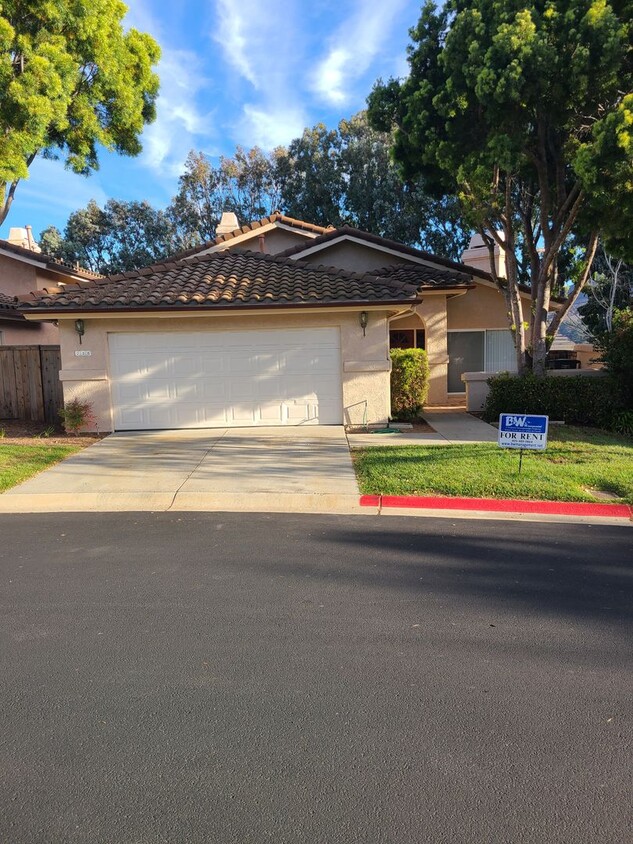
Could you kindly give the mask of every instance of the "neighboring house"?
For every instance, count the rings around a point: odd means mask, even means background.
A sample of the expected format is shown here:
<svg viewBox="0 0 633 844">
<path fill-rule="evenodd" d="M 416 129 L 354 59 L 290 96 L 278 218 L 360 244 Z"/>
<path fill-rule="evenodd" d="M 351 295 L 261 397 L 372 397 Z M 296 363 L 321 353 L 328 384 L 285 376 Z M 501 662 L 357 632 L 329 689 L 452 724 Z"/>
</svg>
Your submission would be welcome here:
<svg viewBox="0 0 633 844">
<path fill-rule="evenodd" d="M 436 405 L 464 403 L 463 371 L 512 369 L 514 354 L 503 297 L 485 270 L 488 254 L 475 241 L 466 255 L 468 266 L 348 227 L 327 229 L 275 214 L 239 229 L 224 217 L 216 239 L 167 262 L 118 276 L 48 288 L 23 299 L 21 309 L 28 322 L 55 319 L 59 323 L 65 398 L 79 396 L 92 402 L 100 430 L 295 424 L 385 424 L 390 412 L 389 347 L 426 347 L 431 370 L 429 403 Z"/>
<path fill-rule="evenodd" d="M 59 285 L 100 277 L 88 271 L 62 264 L 50 256 L 43 253 L 33 239 L 29 228 L 11 228 L 9 240 L 0 240 L 0 345 L 34 345 L 57 344 L 59 340 L 59 333 L 56 325 L 52 322 L 29 322 L 17 308 L 17 297 L 27 295 L 32 291 L 51 285 Z"/>
</svg>

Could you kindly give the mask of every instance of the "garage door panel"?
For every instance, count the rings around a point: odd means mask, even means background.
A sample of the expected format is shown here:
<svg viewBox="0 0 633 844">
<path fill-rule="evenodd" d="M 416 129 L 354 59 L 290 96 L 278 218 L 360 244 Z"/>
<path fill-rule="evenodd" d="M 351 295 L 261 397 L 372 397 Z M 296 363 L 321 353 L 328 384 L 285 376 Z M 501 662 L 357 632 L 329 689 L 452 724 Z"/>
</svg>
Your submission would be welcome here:
<svg viewBox="0 0 633 844">
<path fill-rule="evenodd" d="M 342 419 L 340 344 L 338 329 L 289 329 L 280 331 L 161 332 L 144 334 L 109 334 L 112 393 L 116 429 L 125 429 L 302 424 L 340 424 Z"/>
</svg>

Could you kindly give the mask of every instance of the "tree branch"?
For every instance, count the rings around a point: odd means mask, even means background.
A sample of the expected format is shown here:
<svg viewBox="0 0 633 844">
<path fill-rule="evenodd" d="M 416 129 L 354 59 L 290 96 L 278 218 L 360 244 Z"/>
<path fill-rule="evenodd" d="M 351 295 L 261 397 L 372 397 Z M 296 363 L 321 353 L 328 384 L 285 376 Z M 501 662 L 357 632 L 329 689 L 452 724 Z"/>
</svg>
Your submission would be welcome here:
<svg viewBox="0 0 633 844">
<path fill-rule="evenodd" d="M 594 231 L 590 236 L 586 249 L 584 261 L 585 265 L 580 275 L 573 288 L 562 307 L 557 311 L 547 330 L 548 335 L 555 336 L 565 316 L 576 301 L 588 279 L 598 244 L 599 238 L 598 232 Z"/>
</svg>

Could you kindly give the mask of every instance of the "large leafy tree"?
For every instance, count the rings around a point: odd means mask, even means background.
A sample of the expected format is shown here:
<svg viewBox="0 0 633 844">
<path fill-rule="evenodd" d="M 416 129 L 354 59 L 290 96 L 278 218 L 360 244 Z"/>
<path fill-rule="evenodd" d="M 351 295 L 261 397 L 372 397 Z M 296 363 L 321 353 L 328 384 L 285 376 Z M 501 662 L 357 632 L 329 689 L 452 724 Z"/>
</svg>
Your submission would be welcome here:
<svg viewBox="0 0 633 844">
<path fill-rule="evenodd" d="M 348 119 L 341 120 L 336 130 L 329 130 L 321 124 L 305 131 L 301 137 L 291 142 L 286 153 L 278 158 L 279 179 L 283 208 L 291 215 L 324 225 L 349 225 L 411 245 L 417 245 L 448 257 L 458 259 L 468 239 L 464 230 L 461 210 L 455 198 L 433 198 L 425 191 L 418 180 L 406 185 L 392 160 L 390 151 L 393 140 L 392 132 L 378 131 L 369 125 L 366 112 L 361 112 Z"/>
<path fill-rule="evenodd" d="M 633 215 L 633 3 L 629 0 L 449 0 L 440 10 L 428 1 L 411 36 L 408 78 L 377 84 L 368 101 L 371 125 L 383 131 L 395 129 L 394 155 L 406 179 L 420 178 L 438 196 L 459 196 L 469 223 L 479 231 L 490 249 L 492 273 L 506 298 L 510 324 L 514 332 L 519 372 L 544 373 L 548 344 L 586 282 L 600 236 L 612 251 L 631 256 Z M 529 333 L 519 287 L 523 268 L 531 293 L 532 324 Z M 497 275 L 493 258 L 495 244 L 505 257 L 505 273 Z M 564 299 L 549 327 L 547 316 L 553 294 Z"/>
<path fill-rule="evenodd" d="M 192 151 L 188 155 L 183 173 L 179 179 L 178 191 L 167 210 L 178 232 L 181 247 L 185 248 L 213 238 L 223 211 L 233 211 L 241 221 L 250 221 L 270 214 L 279 207 L 280 195 L 276 174 L 276 161 L 279 151 L 268 154 L 257 147 L 247 150 L 238 146 L 233 156 L 220 158 L 219 163 L 216 167 L 204 153 Z"/>
<path fill-rule="evenodd" d="M 119 0 L 56 0 L 52 2 L 16 0 L 0 0 L 0 224 L 7 217 L 19 182 L 27 177 L 30 166 L 39 153 L 49 157 L 62 156 L 69 168 L 78 173 L 86 174 L 98 168 L 98 146 L 129 155 L 137 155 L 141 149 L 139 138 L 145 124 L 154 118 L 159 79 L 152 69 L 159 59 L 160 49 L 151 37 L 134 29 L 124 30 L 121 22 L 128 8 Z"/>
<path fill-rule="evenodd" d="M 40 245 L 44 251 L 70 264 L 77 262 L 81 265 L 101 274 L 111 274 L 131 270 L 163 260 L 175 251 L 178 245 L 173 224 L 165 211 L 155 209 L 146 202 L 129 202 L 110 199 L 102 209 L 93 199 L 85 207 L 71 214 L 62 234 L 54 227 L 49 227 L 40 235 Z"/>
</svg>

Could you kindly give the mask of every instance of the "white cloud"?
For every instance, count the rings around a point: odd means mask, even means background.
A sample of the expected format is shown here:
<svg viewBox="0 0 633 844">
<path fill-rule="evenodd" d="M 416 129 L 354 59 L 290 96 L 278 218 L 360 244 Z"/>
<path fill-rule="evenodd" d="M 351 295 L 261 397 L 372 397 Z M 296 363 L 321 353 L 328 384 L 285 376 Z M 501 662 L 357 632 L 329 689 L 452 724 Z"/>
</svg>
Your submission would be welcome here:
<svg viewBox="0 0 633 844">
<path fill-rule="evenodd" d="M 286 107 L 282 105 L 273 105 L 261 108 L 251 104 L 246 104 L 243 109 L 243 116 L 236 127 L 239 142 L 249 146 L 256 145 L 264 149 L 271 149 L 280 145 L 286 145 L 293 139 L 301 135 L 306 124 L 306 117 L 302 109 L 297 107 Z"/>
<path fill-rule="evenodd" d="M 160 42 L 162 54 L 157 70 L 160 80 L 160 89 L 157 104 L 157 119 L 144 130 L 142 138 L 143 150 L 140 161 L 162 179 L 170 182 L 182 172 L 184 161 L 189 150 L 201 146 L 201 138 L 205 139 L 213 133 L 212 111 L 201 108 L 198 103 L 200 95 L 211 87 L 210 79 L 205 75 L 202 59 L 192 51 L 173 48 L 151 7 L 151 3 L 144 0 L 137 0 L 131 6 L 126 18 L 126 24 L 151 33 Z"/>
<path fill-rule="evenodd" d="M 220 46 L 222 58 L 234 74 L 226 81 L 226 87 L 235 92 L 235 99 L 240 103 L 244 80 L 249 83 L 248 92 L 238 117 L 226 120 L 226 125 L 234 140 L 246 146 L 258 145 L 266 150 L 287 143 L 302 132 L 306 124 L 306 115 L 301 90 L 304 73 L 304 42 L 301 4 L 289 0 L 282 4 L 266 4 L 258 0 L 243 0 L 238 4 L 231 0 L 215 0 L 215 19 L 218 25 L 212 32 L 212 39 Z"/>
<path fill-rule="evenodd" d="M 262 14 L 267 4 L 259 2 L 250 2 L 243 0 L 239 5 L 232 0 L 217 0 L 216 8 L 217 30 L 213 31 L 212 36 L 222 49 L 226 62 L 257 89 L 259 85 L 257 73 L 252 63 L 253 53 L 257 58 L 259 35 L 265 26 L 267 16 Z"/>
<path fill-rule="evenodd" d="M 204 113 L 197 105 L 197 96 L 208 87 L 209 81 L 204 75 L 200 59 L 193 52 L 166 48 L 163 53 L 158 69 L 161 80 L 161 87 L 157 105 L 157 120 L 145 129 L 142 139 L 144 150 L 141 160 L 158 174 L 170 178 L 181 173 L 184 160 L 189 150 L 200 145 L 199 139 L 213 133 L 212 111 Z"/>
<path fill-rule="evenodd" d="M 357 0 L 353 13 L 344 21 L 330 40 L 327 54 L 318 65 L 312 79 L 312 90 L 321 99 L 332 106 L 340 106 L 349 101 L 353 95 L 352 86 L 368 69 L 387 41 L 388 34 L 402 9 L 406 4 L 406 0 L 391 0 L 387 3 L 379 3 L 374 0 Z"/>
</svg>

